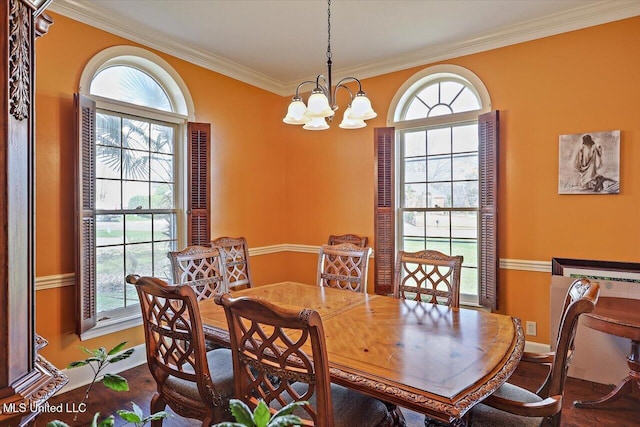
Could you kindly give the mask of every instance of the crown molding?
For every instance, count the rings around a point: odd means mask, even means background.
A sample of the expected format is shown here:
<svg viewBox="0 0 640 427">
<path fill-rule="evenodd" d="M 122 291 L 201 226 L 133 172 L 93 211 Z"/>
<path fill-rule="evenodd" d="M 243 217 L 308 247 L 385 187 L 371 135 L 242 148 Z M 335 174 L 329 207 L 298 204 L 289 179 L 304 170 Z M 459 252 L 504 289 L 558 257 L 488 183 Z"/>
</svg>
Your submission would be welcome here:
<svg viewBox="0 0 640 427">
<path fill-rule="evenodd" d="M 334 70 L 336 82 L 345 76 L 356 75 L 361 79 L 373 77 L 418 66 L 502 47 L 592 26 L 640 15 L 640 3 L 636 0 L 611 0 L 606 2 L 590 3 L 574 9 L 500 29 L 494 33 L 463 42 L 444 44 L 414 51 L 381 61 L 376 61 L 358 66 Z M 106 10 L 77 0 L 55 0 L 48 9 L 75 20 L 130 40 L 232 78 L 282 96 L 287 96 L 293 94 L 299 82 L 307 79 L 301 79 L 294 82 L 283 82 L 244 66 L 195 47 L 176 42 L 172 39 L 127 18 L 117 16 Z M 315 76 L 310 76 L 307 80 L 315 80 Z"/>
</svg>

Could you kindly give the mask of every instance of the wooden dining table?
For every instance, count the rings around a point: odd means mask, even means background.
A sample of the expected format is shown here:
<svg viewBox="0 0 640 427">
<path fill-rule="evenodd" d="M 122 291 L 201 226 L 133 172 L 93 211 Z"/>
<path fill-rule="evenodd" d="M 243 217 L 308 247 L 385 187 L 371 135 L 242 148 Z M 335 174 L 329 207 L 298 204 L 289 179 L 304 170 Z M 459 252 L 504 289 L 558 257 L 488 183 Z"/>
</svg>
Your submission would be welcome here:
<svg viewBox="0 0 640 427">
<path fill-rule="evenodd" d="M 474 405 L 492 393 L 506 381 L 516 368 L 524 350 L 524 335 L 519 318 L 478 310 L 445 306 L 296 283 L 280 283 L 231 292 L 233 296 L 246 296 L 264 299 L 282 307 L 292 309 L 311 308 L 317 310 L 322 317 L 332 382 L 342 385 L 390 403 L 407 408 L 455 425 L 464 425 L 463 416 Z M 225 345 L 229 344 L 228 328 L 223 309 L 210 298 L 199 303 L 200 310 L 206 337 Z"/>
</svg>

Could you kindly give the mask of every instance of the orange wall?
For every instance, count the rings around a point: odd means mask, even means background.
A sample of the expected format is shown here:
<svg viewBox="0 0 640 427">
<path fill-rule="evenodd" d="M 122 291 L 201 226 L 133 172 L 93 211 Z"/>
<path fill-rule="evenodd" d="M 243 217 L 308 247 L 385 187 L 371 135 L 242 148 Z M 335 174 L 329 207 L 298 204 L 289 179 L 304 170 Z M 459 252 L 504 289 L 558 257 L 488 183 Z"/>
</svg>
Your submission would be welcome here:
<svg viewBox="0 0 640 427">
<path fill-rule="evenodd" d="M 639 56 L 630 54 L 640 49 L 640 17 L 445 61 L 470 69 L 482 79 L 490 93 L 494 109 L 501 110 L 499 254 L 501 258 L 549 261 L 553 256 L 640 262 L 640 232 L 635 220 L 639 206 L 640 175 L 631 171 L 640 161 L 640 120 Z M 373 127 L 386 125 L 386 112 L 397 89 L 412 75 L 427 65 L 362 81 L 378 115 L 365 129 L 346 131 L 334 126 L 327 132 L 307 132 L 281 123 L 289 100 L 157 52 L 175 68 L 189 87 L 196 107 L 196 121 L 212 122 L 213 146 L 212 235 L 245 235 L 253 248 L 286 243 L 319 246 L 329 234 L 349 232 L 373 237 Z M 73 93 L 77 91 L 81 69 L 94 54 L 109 46 L 133 43 L 55 14 L 50 33 L 37 42 L 36 250 L 37 276 L 71 273 L 74 269 L 73 204 Z M 621 195 L 557 195 L 558 135 L 621 129 Z M 549 274 L 510 270 L 500 270 L 500 311 L 538 322 L 538 335 L 528 340 L 549 343 Z M 73 329 L 73 286 L 37 292 L 37 331 L 51 342 L 43 355 L 60 367 L 81 356 Z M 252 272 L 258 284 L 286 280 L 314 283 L 317 257 L 312 254 L 277 254 L 252 257 Z M 143 342 L 138 328 L 81 344 L 91 347 L 130 338 L 131 345 Z"/>
<path fill-rule="evenodd" d="M 636 219 L 640 203 L 640 174 L 633 170 L 640 161 L 640 81 L 637 77 L 640 66 L 640 56 L 631 53 L 640 50 L 640 16 L 621 21 L 445 61 L 468 68 L 480 77 L 490 93 L 493 108 L 501 111 L 501 135 L 499 189 L 499 258 L 550 262 L 552 257 L 560 257 L 640 262 L 640 228 Z M 330 131 L 312 133 L 288 128 L 284 130 L 287 143 L 287 183 L 289 240 L 296 243 L 321 244 L 328 234 L 349 231 L 373 237 L 373 127 L 386 125 L 386 114 L 395 92 L 405 81 L 425 66 L 364 80 L 363 85 L 379 115 L 363 129 L 348 132 L 334 126 Z M 557 195 L 559 135 L 621 129 L 621 193 L 617 195 Z M 500 270 L 499 311 L 538 322 L 538 336 L 526 338 L 541 343 L 549 343 L 549 274 L 514 270 Z M 307 264 L 290 273 L 301 281 L 314 280 Z"/>
<path fill-rule="evenodd" d="M 169 62 L 185 81 L 195 104 L 196 121 L 212 123 L 212 235 L 244 235 L 252 246 L 266 246 L 283 243 L 283 219 L 285 215 L 285 144 L 278 136 L 282 117 L 279 108 L 281 97 L 161 53 L 155 52 Z M 37 41 L 36 123 L 36 275 L 40 277 L 74 272 L 74 119 L 73 94 L 77 92 L 82 69 L 95 54 L 110 46 L 134 43 L 52 13 L 55 22 L 47 35 Z M 75 306 L 72 287 L 37 291 L 37 331 L 51 342 L 42 354 L 54 364 L 61 366 L 83 356 L 77 346 L 81 344 L 74 333 Z M 258 257 L 255 264 L 255 279 L 258 284 L 285 280 L 284 269 L 280 268 L 282 255 L 267 257 L 272 262 L 267 263 Z M 95 347 L 127 339 L 132 346 L 144 341 L 140 328 L 135 328 L 112 336 L 91 340 L 81 345 Z"/>
</svg>

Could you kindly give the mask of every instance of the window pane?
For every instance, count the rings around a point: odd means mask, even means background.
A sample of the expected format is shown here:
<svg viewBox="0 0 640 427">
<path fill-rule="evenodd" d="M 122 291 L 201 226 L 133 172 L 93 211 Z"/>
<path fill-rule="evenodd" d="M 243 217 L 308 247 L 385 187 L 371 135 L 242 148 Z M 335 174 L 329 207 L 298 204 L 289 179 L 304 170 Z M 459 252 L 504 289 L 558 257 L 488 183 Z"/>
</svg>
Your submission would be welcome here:
<svg viewBox="0 0 640 427">
<path fill-rule="evenodd" d="M 150 204 L 149 199 L 149 183 L 145 182 L 123 181 L 123 198 L 126 209 L 149 209 Z"/>
<path fill-rule="evenodd" d="M 175 240 L 176 226 L 176 214 L 156 214 L 152 217 L 154 218 L 153 229 L 153 238 L 156 242 L 160 241 L 164 241 Z"/>
<path fill-rule="evenodd" d="M 429 117 L 433 117 L 451 114 L 452 112 L 451 108 L 447 105 L 439 104 L 432 108 L 429 112 Z"/>
<path fill-rule="evenodd" d="M 121 117 L 102 113 L 96 113 L 96 144 L 101 145 L 115 146 L 120 147 L 121 137 L 120 127 L 121 125 Z"/>
<path fill-rule="evenodd" d="M 122 128 L 123 142 L 123 146 L 128 148 L 149 151 L 149 130 L 150 124 L 146 122 L 124 118 Z"/>
<path fill-rule="evenodd" d="M 170 184 L 151 183 L 151 189 L 152 193 L 151 198 L 151 209 L 169 209 L 173 206 L 174 198 L 174 186 Z"/>
<path fill-rule="evenodd" d="M 473 239 L 477 238 L 477 212 L 452 212 L 451 217 L 451 230 L 453 238 L 464 238 Z"/>
<path fill-rule="evenodd" d="M 474 152 L 469 154 L 457 154 L 453 156 L 453 180 L 478 180 L 478 170 L 479 166 L 478 161 L 478 155 Z"/>
<path fill-rule="evenodd" d="M 429 204 L 428 207 L 435 208 L 450 207 L 452 198 L 451 191 L 451 183 L 433 183 L 428 185 Z"/>
<path fill-rule="evenodd" d="M 452 81 L 445 81 L 440 84 L 441 96 L 441 102 L 444 104 L 450 105 L 452 102 L 460 93 L 464 88 L 464 87 L 461 83 Z"/>
<path fill-rule="evenodd" d="M 170 126 L 166 126 L 157 124 L 151 124 L 151 151 L 159 152 L 164 153 L 173 153 L 174 151 L 173 143 L 174 139 L 174 128 Z"/>
<path fill-rule="evenodd" d="M 96 148 L 96 178 L 111 178 L 120 179 L 121 154 L 121 150 L 118 148 L 97 145 Z"/>
<path fill-rule="evenodd" d="M 450 237 L 450 217 L 449 212 L 426 212 L 426 235 L 429 237 Z"/>
<path fill-rule="evenodd" d="M 167 95 L 161 86 L 152 78 L 147 74 L 137 69 L 126 66 L 113 66 L 100 71 L 93 79 L 90 88 L 90 93 L 93 94 L 134 104 L 158 109 L 166 111 L 172 111 L 171 104 Z"/>
<path fill-rule="evenodd" d="M 409 105 L 406 112 L 404 119 L 409 120 L 427 117 L 429 109 L 418 99 L 414 99 Z"/>
<path fill-rule="evenodd" d="M 451 159 L 448 155 L 446 156 L 441 156 L 429 157 L 427 162 L 428 178 L 428 182 L 439 181 L 451 181 Z"/>
<path fill-rule="evenodd" d="M 468 240 L 454 239 L 452 242 L 452 250 L 455 255 L 462 255 L 464 258 L 463 267 L 478 267 L 478 251 L 477 240 Z"/>
<path fill-rule="evenodd" d="M 478 98 L 472 93 L 470 89 L 465 88 L 455 101 L 450 105 L 455 113 L 459 112 L 470 111 L 480 109 L 480 102 Z"/>
<path fill-rule="evenodd" d="M 124 179 L 141 180 L 149 180 L 149 152 L 126 149 L 122 149 L 122 159 L 123 177 Z"/>
<path fill-rule="evenodd" d="M 431 129 L 427 131 L 427 149 L 429 155 L 435 155 L 440 154 L 451 153 L 451 128 L 447 128 Z"/>
<path fill-rule="evenodd" d="M 450 255 L 450 242 L 448 238 L 431 238 L 426 241 L 426 249 L 439 251 L 447 255 Z"/>
<path fill-rule="evenodd" d="M 418 156 L 422 156 L 426 155 L 426 135 L 424 131 L 419 132 L 408 132 L 404 134 L 404 156 L 409 157 Z"/>
<path fill-rule="evenodd" d="M 426 162 L 426 158 L 422 157 L 423 158 L 415 158 L 407 159 L 405 162 L 404 172 L 405 176 L 405 182 L 426 182 L 426 171 L 427 167 Z"/>
<path fill-rule="evenodd" d="M 478 133 L 477 124 L 471 124 L 473 125 L 457 126 L 453 127 L 453 152 L 478 151 Z"/>
<path fill-rule="evenodd" d="M 404 192 L 404 207 L 412 208 L 413 207 L 426 207 L 427 199 L 426 184 L 406 184 Z"/>
<path fill-rule="evenodd" d="M 97 302 L 96 311 L 100 312 L 124 307 L 124 251 L 123 246 L 96 248 L 96 280 Z"/>
<path fill-rule="evenodd" d="M 152 226 L 151 215 L 125 215 L 126 219 L 125 234 L 127 243 L 148 242 L 152 241 Z"/>
<path fill-rule="evenodd" d="M 117 215 L 96 215 L 96 246 L 116 245 L 124 243 L 123 222 L 123 215 Z"/>
<path fill-rule="evenodd" d="M 439 89 L 439 85 L 437 82 L 426 87 L 419 92 L 417 96 L 430 108 L 432 108 L 440 102 Z"/>
<path fill-rule="evenodd" d="M 461 270 L 461 274 L 460 293 L 470 295 L 478 295 L 478 270 L 475 268 L 467 268 L 463 267 Z M 464 261 L 466 265 L 466 257 Z"/>
<path fill-rule="evenodd" d="M 156 154 L 151 154 L 150 165 L 150 173 L 151 171 L 150 179 L 153 181 L 169 182 L 173 182 L 173 172 L 174 168 L 172 155 Z"/>
<path fill-rule="evenodd" d="M 479 186 L 478 181 L 465 181 L 461 182 L 453 182 L 453 207 L 472 208 L 479 208 L 478 197 Z"/>
<path fill-rule="evenodd" d="M 112 180 L 96 179 L 96 210 L 114 210 L 121 209 L 121 204 L 120 181 Z"/>
<path fill-rule="evenodd" d="M 176 246 L 175 241 L 169 241 L 165 242 L 158 242 L 153 245 L 154 249 L 154 263 L 153 270 L 154 268 L 153 276 L 161 278 L 169 283 L 173 282 L 171 270 L 170 258 L 167 255 L 169 251 L 175 251 Z"/>
<path fill-rule="evenodd" d="M 136 274 L 142 276 L 153 276 L 152 244 L 148 243 L 144 243 L 142 244 L 134 244 L 126 245 L 126 265 L 125 276 L 131 274 Z"/>
<path fill-rule="evenodd" d="M 415 252 L 427 249 L 426 248 L 426 239 L 420 238 L 405 237 L 403 241 L 403 247 L 405 251 L 410 252 Z"/>
<path fill-rule="evenodd" d="M 405 211 L 403 214 L 403 227 L 402 234 L 409 236 L 425 236 L 425 212 Z"/>
</svg>

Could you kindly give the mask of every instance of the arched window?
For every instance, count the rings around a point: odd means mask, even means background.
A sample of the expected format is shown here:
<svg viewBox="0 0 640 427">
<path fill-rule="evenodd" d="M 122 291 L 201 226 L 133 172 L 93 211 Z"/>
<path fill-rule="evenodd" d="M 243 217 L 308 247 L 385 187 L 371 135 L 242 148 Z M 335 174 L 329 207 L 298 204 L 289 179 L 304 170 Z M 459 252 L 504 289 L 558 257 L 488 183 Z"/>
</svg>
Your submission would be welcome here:
<svg viewBox="0 0 640 427">
<path fill-rule="evenodd" d="M 193 107 L 187 87 L 172 67 L 159 57 L 143 49 L 127 46 L 119 46 L 100 52 L 86 66 L 81 77 L 79 100 L 80 128 L 79 196 L 82 207 L 80 229 L 78 281 L 81 293 L 80 304 L 81 331 L 83 339 L 131 326 L 131 322 L 139 323 L 138 297 L 135 288 L 124 281 L 127 274 L 134 274 L 171 279 L 171 270 L 167 253 L 185 245 L 185 164 L 186 154 L 184 138 L 188 117 L 193 115 Z"/>
<path fill-rule="evenodd" d="M 493 188 L 494 173 L 486 175 L 487 159 L 485 149 L 494 147 L 479 137 L 479 116 L 491 110 L 488 92 L 478 77 L 467 69 L 451 65 L 438 65 L 424 70 L 415 75 L 398 90 L 389 110 L 389 124 L 395 128 L 395 192 L 396 196 L 395 225 L 397 232 L 395 244 L 399 250 L 410 251 L 432 249 L 451 255 L 464 255 L 461 279 L 461 303 L 478 304 L 480 300 L 482 268 L 493 261 L 486 259 L 485 252 L 495 251 L 495 229 L 491 235 L 483 234 L 482 200 L 490 180 Z M 493 154 L 490 164 L 495 166 Z"/>
</svg>

